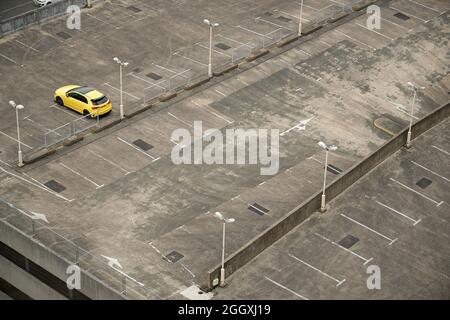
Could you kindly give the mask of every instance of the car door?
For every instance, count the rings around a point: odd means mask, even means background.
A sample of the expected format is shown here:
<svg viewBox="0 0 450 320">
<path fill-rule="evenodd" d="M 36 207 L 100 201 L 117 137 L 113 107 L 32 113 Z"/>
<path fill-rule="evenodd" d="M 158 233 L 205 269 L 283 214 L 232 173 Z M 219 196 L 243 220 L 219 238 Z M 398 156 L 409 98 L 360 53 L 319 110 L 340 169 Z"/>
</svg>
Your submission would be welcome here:
<svg viewBox="0 0 450 320">
<path fill-rule="evenodd" d="M 83 110 L 87 108 L 86 102 L 85 104 L 84 102 L 85 98 L 80 94 L 76 92 L 69 92 L 67 96 L 68 98 L 68 102 L 67 106 L 72 109 L 78 112 L 83 113 Z"/>
</svg>

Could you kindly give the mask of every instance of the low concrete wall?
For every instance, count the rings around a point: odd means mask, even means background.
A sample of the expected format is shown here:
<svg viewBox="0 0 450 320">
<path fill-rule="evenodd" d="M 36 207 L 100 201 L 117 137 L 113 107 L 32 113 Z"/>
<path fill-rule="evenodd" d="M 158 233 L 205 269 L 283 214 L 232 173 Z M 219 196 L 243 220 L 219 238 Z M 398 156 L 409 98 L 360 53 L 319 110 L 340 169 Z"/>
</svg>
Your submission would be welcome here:
<svg viewBox="0 0 450 320">
<path fill-rule="evenodd" d="M 240 249 L 228 257 L 225 262 L 226 276 L 230 275 L 253 259 L 259 254 L 320 209 L 322 192 L 320 191 L 301 204 L 276 222 L 265 231 L 254 238 Z M 406 128 L 383 145 L 373 153 L 349 169 L 338 179 L 327 186 L 326 191 L 328 201 L 332 200 L 343 192 L 349 187 L 400 149 L 406 144 L 408 128 Z M 414 124 L 412 132 L 412 139 L 416 138 L 442 121 L 450 115 L 450 102 L 429 114 Z M 219 265 L 208 272 L 208 288 L 214 288 L 213 282 L 219 278 L 221 265 Z"/>
<path fill-rule="evenodd" d="M 16 251 L 34 263 L 38 265 L 65 283 L 67 276 L 66 271 L 71 262 L 62 257 L 52 250 L 37 242 L 32 238 L 16 228 L 4 221 L 0 225 L 0 242 Z M 91 299 L 115 300 L 124 299 L 118 292 L 109 287 L 104 283 L 81 270 L 81 288 L 79 291 Z"/>
</svg>

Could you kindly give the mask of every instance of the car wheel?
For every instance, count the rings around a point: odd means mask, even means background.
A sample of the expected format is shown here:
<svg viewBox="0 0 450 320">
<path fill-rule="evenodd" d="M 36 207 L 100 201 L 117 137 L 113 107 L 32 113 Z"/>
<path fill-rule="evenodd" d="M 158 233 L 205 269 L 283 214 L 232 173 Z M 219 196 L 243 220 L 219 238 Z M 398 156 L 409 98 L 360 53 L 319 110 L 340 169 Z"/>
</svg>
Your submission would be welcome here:
<svg viewBox="0 0 450 320">
<path fill-rule="evenodd" d="M 62 97 L 57 96 L 59 97 L 56 97 L 55 102 L 60 106 L 64 106 L 63 102 L 61 98 Z"/>
<path fill-rule="evenodd" d="M 83 109 L 83 116 L 91 115 L 90 114 L 90 112 L 89 111 L 85 109 L 84 111 Z"/>
</svg>

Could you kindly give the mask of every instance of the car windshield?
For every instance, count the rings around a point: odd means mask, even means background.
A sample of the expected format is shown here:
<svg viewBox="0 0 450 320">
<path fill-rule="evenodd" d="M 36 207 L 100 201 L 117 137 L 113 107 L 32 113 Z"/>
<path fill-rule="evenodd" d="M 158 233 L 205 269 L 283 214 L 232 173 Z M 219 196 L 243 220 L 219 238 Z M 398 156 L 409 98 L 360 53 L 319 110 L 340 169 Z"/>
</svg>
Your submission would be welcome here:
<svg viewBox="0 0 450 320">
<path fill-rule="evenodd" d="M 91 100 L 94 105 L 100 105 L 106 103 L 108 99 L 107 98 L 106 96 L 102 96 L 102 97 L 95 99 L 93 99 Z"/>
</svg>

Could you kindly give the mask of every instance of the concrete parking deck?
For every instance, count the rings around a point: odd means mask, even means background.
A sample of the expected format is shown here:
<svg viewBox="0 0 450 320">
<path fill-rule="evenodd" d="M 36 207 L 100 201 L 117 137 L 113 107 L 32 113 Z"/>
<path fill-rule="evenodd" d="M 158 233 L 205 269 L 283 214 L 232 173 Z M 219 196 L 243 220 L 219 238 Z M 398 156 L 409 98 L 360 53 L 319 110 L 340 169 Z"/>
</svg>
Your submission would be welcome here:
<svg viewBox="0 0 450 320">
<path fill-rule="evenodd" d="M 50 229 L 79 245 L 87 253 L 80 256 L 80 264 L 94 273 L 101 262 L 106 266 L 108 257 L 117 258 L 126 274 L 152 291 L 133 295 L 139 298 L 179 298 L 188 286 L 205 284 L 206 271 L 220 262 L 221 224 L 211 214 L 218 210 L 238 221 L 228 228 L 227 255 L 235 251 L 286 213 L 321 188 L 324 153 L 316 145 L 321 140 L 338 145 L 340 149 L 331 155 L 331 180 L 383 144 L 391 136 L 372 124 L 382 116 L 405 128 L 409 119 L 406 111 L 411 95 L 406 83 L 411 80 L 427 88 L 418 97 L 415 116 L 420 118 L 448 100 L 450 88 L 448 44 L 450 5 L 445 1 L 420 1 L 434 10 L 422 10 L 409 2 L 395 0 L 382 7 L 383 28 L 375 33 L 364 27 L 366 15 L 351 20 L 336 28 L 306 41 L 283 53 L 242 72 L 238 71 L 231 76 L 173 104 L 167 104 L 138 116 L 133 120 L 88 137 L 83 142 L 60 151 L 48 158 L 19 170 L 13 164 L 17 146 L 14 138 L 13 113 L 3 104 L 0 132 L 0 178 L 1 218 L 29 233 L 31 224 L 16 208 L 45 214 L 50 224 L 39 224 L 35 237 L 62 255 L 74 256 L 73 248 L 50 233 Z M 114 56 L 129 58 L 133 66 L 127 75 L 126 104 L 131 103 L 152 80 L 146 73 L 171 74 L 164 65 L 154 63 L 171 52 L 169 61 L 184 61 L 186 68 L 203 69 L 202 65 L 183 58 L 184 54 L 174 48 L 188 48 L 190 60 L 205 55 L 201 46 L 195 49 L 187 44 L 201 40 L 206 28 L 196 22 L 207 16 L 243 28 L 224 29 L 221 36 L 243 42 L 252 40 L 245 28 L 263 34 L 275 30 L 245 17 L 263 12 L 286 12 L 295 15 L 296 5 L 291 1 L 240 1 L 218 8 L 217 1 L 199 2 L 195 6 L 155 4 L 137 1 L 135 5 L 143 10 L 135 13 L 109 2 L 91 12 L 88 26 L 102 31 L 73 33 L 71 39 L 62 40 L 53 34 L 62 30 L 61 21 L 47 24 L 40 29 L 32 28 L 15 37 L 31 37 L 32 48 L 43 52 L 39 55 L 29 48 L 13 58 L 17 63 L 2 64 L 0 71 L 11 73 L 11 82 L 1 82 L 0 100 L 12 98 L 28 107 L 23 119 L 25 133 L 24 148 L 32 148 L 39 135 L 49 128 L 74 117 L 71 112 L 47 103 L 54 86 L 74 79 L 99 86 L 117 101 L 116 67 L 107 59 Z M 204 129 L 251 128 L 280 129 L 280 171 L 276 176 L 260 176 L 259 166 L 237 165 L 173 165 L 170 156 L 171 149 L 179 142 L 170 140 L 173 130 L 184 128 L 192 132 L 194 121 L 202 121 Z M 307 2 L 312 14 L 333 4 L 324 0 Z M 0 54 L 15 52 L 11 42 L 19 38 L 12 38 L 0 44 Z M 219 297 L 242 293 L 230 286 L 229 291 L 219 292 Z M 165 47 L 160 44 L 165 31 L 173 41 Z M 321 235 L 332 241 L 341 240 L 327 233 Z M 404 20 L 394 16 L 400 11 L 410 19 Z M 97 272 L 100 279 L 111 280 L 104 272 Z M 254 211 L 259 205 L 268 210 L 262 214 Z M 305 296 L 320 297 L 319 293 L 305 291 Z M 298 130 L 300 122 L 306 122 L 305 130 Z M 445 199 L 445 195 L 436 190 L 439 200 Z M 331 243 L 321 238 L 323 247 Z M 114 285 L 120 287 L 120 275 Z M 129 15 L 136 16 L 128 25 Z M 358 293 L 349 290 L 348 297 Z M 392 176 L 403 184 L 399 176 Z M 96 61 L 88 64 L 79 61 Z M 73 66 L 67 64 L 72 58 Z"/>
<path fill-rule="evenodd" d="M 316 214 L 230 278 L 228 287 L 217 290 L 216 299 L 446 299 L 450 299 L 450 214 L 450 134 L 450 118 L 415 140 L 413 150 L 402 149 L 328 205 L 330 209 L 324 214 Z M 381 273 L 381 290 L 369 290 L 366 283 L 369 276 L 367 268 L 372 265 L 379 266 Z"/>
</svg>

